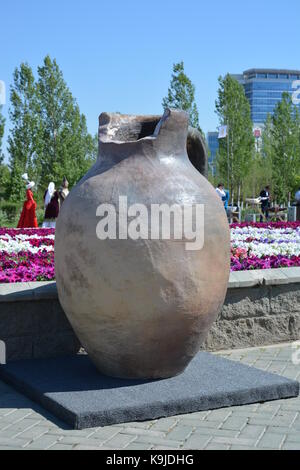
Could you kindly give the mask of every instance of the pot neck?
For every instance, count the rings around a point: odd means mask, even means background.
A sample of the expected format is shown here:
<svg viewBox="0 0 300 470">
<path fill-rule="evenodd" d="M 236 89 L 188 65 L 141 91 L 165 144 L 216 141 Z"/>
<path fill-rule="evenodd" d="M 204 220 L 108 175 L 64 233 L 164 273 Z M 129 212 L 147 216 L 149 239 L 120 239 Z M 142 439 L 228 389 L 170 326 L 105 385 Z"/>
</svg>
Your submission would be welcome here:
<svg viewBox="0 0 300 470">
<path fill-rule="evenodd" d="M 99 118 L 99 147 L 98 160 L 102 160 L 109 156 L 114 159 L 123 159 L 130 156 L 134 153 L 141 153 L 151 151 L 155 155 L 158 153 L 166 155 L 182 155 L 186 150 L 186 145 L 188 129 L 188 114 L 183 111 L 170 109 L 166 109 L 163 116 L 136 116 L 116 114 L 102 113 Z"/>
</svg>

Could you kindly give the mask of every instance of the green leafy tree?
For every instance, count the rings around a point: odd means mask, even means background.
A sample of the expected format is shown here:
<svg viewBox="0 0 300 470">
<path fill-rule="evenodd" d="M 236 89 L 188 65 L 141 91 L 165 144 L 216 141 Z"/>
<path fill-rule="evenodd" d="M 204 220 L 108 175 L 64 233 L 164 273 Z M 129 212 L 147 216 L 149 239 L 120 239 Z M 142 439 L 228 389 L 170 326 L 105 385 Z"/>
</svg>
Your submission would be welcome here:
<svg viewBox="0 0 300 470">
<path fill-rule="evenodd" d="M 298 179 L 300 172 L 300 117 L 297 107 L 293 104 L 291 96 L 287 93 L 283 93 L 282 99 L 277 105 L 274 111 L 268 132 L 269 132 L 268 151 L 270 157 L 272 161 L 272 177 L 273 193 L 278 203 L 287 203 L 289 192 L 293 192 L 296 188 Z"/>
<path fill-rule="evenodd" d="M 184 71 L 184 62 L 180 62 L 173 65 L 173 72 L 169 89 L 168 90 L 168 95 L 163 99 L 162 103 L 163 109 L 170 108 L 176 108 L 181 109 L 189 113 L 190 121 L 190 125 L 195 128 L 196 128 L 204 135 L 199 125 L 199 119 L 197 106 L 195 100 L 195 87 L 191 81 L 187 76 Z"/>
<path fill-rule="evenodd" d="M 37 174 L 34 163 L 34 157 L 36 150 L 36 140 L 38 125 L 38 119 L 36 111 L 36 93 L 35 82 L 32 70 L 28 64 L 22 63 L 19 68 L 16 68 L 13 75 L 13 83 L 10 90 L 10 95 L 11 107 L 9 113 L 12 126 L 8 139 L 9 163 L 11 171 L 11 177 L 9 187 L 9 195 L 11 201 L 20 201 L 24 196 L 24 182 L 21 177 L 24 172 L 28 172 L 31 178 L 35 178 Z"/>
<path fill-rule="evenodd" d="M 245 95 L 243 87 L 229 73 L 224 77 L 219 77 L 219 83 L 218 98 L 216 102 L 216 111 L 219 117 L 220 125 L 227 125 L 227 138 L 219 140 L 219 151 L 217 157 L 217 162 L 219 177 L 226 181 L 229 175 L 229 188 L 232 199 L 237 198 L 239 201 L 243 191 L 244 184 L 248 177 L 250 171 L 255 150 L 254 144 L 253 127 L 252 123 L 249 103 Z"/>
<path fill-rule="evenodd" d="M 10 174 L 9 171 L 8 167 L 4 162 L 4 156 L 2 152 L 2 142 L 4 134 L 5 126 L 5 120 L 3 115 L 2 114 L 2 106 L 0 106 L 0 199 L 5 197 L 6 192 Z"/>
<path fill-rule="evenodd" d="M 46 56 L 43 65 L 38 68 L 37 98 L 38 104 L 38 111 L 40 119 L 39 135 L 35 163 L 40 172 L 40 182 L 45 188 L 51 180 L 59 184 L 65 174 L 72 186 L 81 178 L 93 162 L 95 158 L 95 151 L 94 140 L 87 131 L 86 118 L 80 111 L 78 106 L 64 80 L 63 75 L 55 59 Z"/>
<path fill-rule="evenodd" d="M 0 106 L 0 155 L 2 155 L 2 140 L 4 135 L 5 125 L 5 119 L 2 113 L 2 106 Z"/>
</svg>

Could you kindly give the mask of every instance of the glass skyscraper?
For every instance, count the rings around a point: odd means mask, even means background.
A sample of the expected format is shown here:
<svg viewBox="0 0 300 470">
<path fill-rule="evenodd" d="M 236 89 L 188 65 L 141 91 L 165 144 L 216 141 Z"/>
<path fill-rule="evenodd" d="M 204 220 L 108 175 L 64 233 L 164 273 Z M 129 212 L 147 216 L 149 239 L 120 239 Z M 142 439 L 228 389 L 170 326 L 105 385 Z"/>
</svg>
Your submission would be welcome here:
<svg viewBox="0 0 300 470">
<path fill-rule="evenodd" d="M 300 71 L 295 70 L 273 69 L 251 69 L 244 72 L 240 75 L 231 75 L 235 78 L 243 85 L 246 97 L 249 101 L 251 109 L 251 116 L 254 126 L 263 126 L 266 120 L 268 113 L 272 115 L 277 103 L 281 101 L 283 92 L 287 92 L 291 94 L 299 87 L 299 83 L 295 83 L 300 79 Z"/>
<path fill-rule="evenodd" d="M 216 159 L 216 154 L 219 148 L 218 133 L 219 132 L 208 132 L 207 135 L 207 141 L 210 152 L 209 158 L 208 159 L 208 163 L 212 173 L 212 175 L 216 175 L 216 163 L 215 165 Z"/>
<path fill-rule="evenodd" d="M 300 83 L 296 81 L 300 80 L 300 70 L 274 69 L 250 69 L 240 74 L 232 74 L 230 75 L 243 85 L 246 97 L 249 101 L 251 110 L 251 116 L 254 128 L 263 128 L 265 122 L 268 114 L 272 115 L 278 102 L 281 101 L 283 92 L 293 93 L 300 89 Z M 212 170 L 215 169 L 215 158 L 218 147 L 218 133 L 209 131 L 207 135 L 208 145 L 211 155 L 209 159 L 209 163 Z M 300 109 L 300 104 L 296 104 Z M 297 97 L 300 98 L 300 92 Z"/>
</svg>

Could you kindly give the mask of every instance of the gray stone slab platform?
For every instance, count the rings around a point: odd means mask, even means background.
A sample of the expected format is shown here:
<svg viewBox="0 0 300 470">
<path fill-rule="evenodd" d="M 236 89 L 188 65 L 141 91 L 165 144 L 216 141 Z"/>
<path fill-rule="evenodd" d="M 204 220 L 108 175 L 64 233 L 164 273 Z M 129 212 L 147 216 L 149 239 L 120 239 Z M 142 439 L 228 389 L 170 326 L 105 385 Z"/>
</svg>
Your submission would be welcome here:
<svg viewBox="0 0 300 470">
<path fill-rule="evenodd" d="M 274 374 L 269 373 L 201 351 L 182 375 L 169 379 L 149 381 L 115 379 L 99 374 L 87 355 L 80 355 L 51 359 L 42 359 L 19 361 L 0 366 L 0 378 L 43 406 L 49 411 L 76 429 L 138 421 L 227 407 L 299 396 L 299 383 Z"/>
</svg>

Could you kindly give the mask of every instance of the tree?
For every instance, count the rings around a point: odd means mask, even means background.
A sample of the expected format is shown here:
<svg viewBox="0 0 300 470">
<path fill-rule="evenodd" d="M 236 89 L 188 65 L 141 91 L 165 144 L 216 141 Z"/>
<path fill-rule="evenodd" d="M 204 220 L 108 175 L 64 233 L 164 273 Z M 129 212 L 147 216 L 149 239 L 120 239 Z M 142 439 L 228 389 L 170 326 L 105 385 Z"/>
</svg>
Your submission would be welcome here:
<svg viewBox="0 0 300 470">
<path fill-rule="evenodd" d="M 272 174 L 273 192 L 278 203 L 282 203 L 287 202 L 289 193 L 295 190 L 300 172 L 300 118 L 298 109 L 293 103 L 289 93 L 283 93 L 281 101 L 276 106 L 269 129 L 269 154 L 272 161 Z"/>
<path fill-rule="evenodd" d="M 13 83 L 10 90 L 11 107 L 9 113 L 12 124 L 12 128 L 8 139 L 9 163 L 11 171 L 11 177 L 9 187 L 9 196 L 12 201 L 20 201 L 24 196 L 24 182 L 20 176 L 27 171 L 32 178 L 37 176 L 35 169 L 33 160 L 37 145 L 36 136 L 37 136 L 38 120 L 36 112 L 36 95 L 35 82 L 32 70 L 28 64 L 22 63 L 19 69 L 16 68 L 13 75 Z"/>
<path fill-rule="evenodd" d="M 2 106 L 0 106 L 0 157 L 2 154 L 2 140 L 4 135 L 5 125 L 5 119 L 3 115 L 2 114 Z"/>
<path fill-rule="evenodd" d="M 218 98 L 216 102 L 216 111 L 219 117 L 220 125 L 227 125 L 227 138 L 219 140 L 219 150 L 217 158 L 217 163 L 220 177 L 226 181 L 229 175 L 229 188 L 232 198 L 237 197 L 240 201 L 240 196 L 251 167 L 255 148 L 251 116 L 249 103 L 245 95 L 243 87 L 228 73 L 225 77 L 219 77 L 219 83 Z"/>
<path fill-rule="evenodd" d="M 64 80 L 63 75 L 55 59 L 46 56 L 43 65 L 38 68 L 37 99 L 40 122 L 38 143 L 35 161 L 35 165 L 40 169 L 40 182 L 45 188 L 51 180 L 59 184 L 65 174 L 71 185 L 77 182 L 85 173 L 95 158 L 95 152 L 94 139 L 88 134 L 85 116 L 81 114 L 78 106 Z"/>
<path fill-rule="evenodd" d="M 189 113 L 190 120 L 190 125 L 195 128 L 196 128 L 204 135 L 199 125 L 199 119 L 197 107 L 195 101 L 195 87 L 187 76 L 184 71 L 184 62 L 180 62 L 173 65 L 173 72 L 171 81 L 170 86 L 168 90 L 168 95 L 163 99 L 162 103 L 163 109 L 170 108 L 176 108 L 181 109 Z"/>
<path fill-rule="evenodd" d="M 2 106 L 0 106 L 0 199 L 4 197 L 7 189 L 7 187 L 9 176 L 9 170 L 6 164 L 4 164 L 4 156 L 2 152 L 2 142 L 4 134 L 5 126 L 5 119 L 3 115 L 2 114 Z"/>
</svg>

